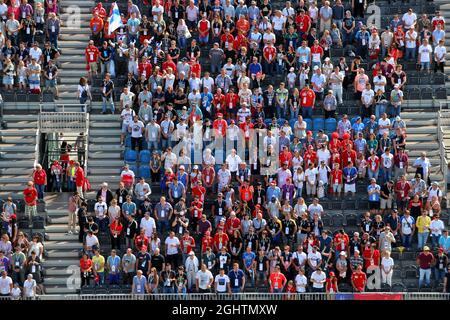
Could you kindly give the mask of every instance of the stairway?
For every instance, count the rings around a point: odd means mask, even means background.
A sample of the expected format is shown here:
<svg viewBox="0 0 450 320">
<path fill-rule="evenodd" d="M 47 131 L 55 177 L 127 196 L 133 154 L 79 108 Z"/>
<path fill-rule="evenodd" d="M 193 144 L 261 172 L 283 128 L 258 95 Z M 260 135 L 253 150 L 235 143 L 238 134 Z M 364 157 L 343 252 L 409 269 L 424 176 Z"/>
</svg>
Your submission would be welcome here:
<svg viewBox="0 0 450 320">
<path fill-rule="evenodd" d="M 434 4 L 435 3 L 440 6 L 439 7 L 441 14 L 445 19 L 446 23 L 445 28 L 446 35 L 445 42 L 446 50 L 447 48 L 446 64 L 444 68 L 445 74 L 449 75 L 450 73 L 450 36 L 449 38 L 450 32 L 450 4 L 445 0 L 434 0 Z M 446 84 L 446 88 L 450 89 L 450 79 L 447 78 Z M 450 94 L 448 90 L 447 90 L 448 94 Z"/>
<path fill-rule="evenodd" d="M 14 198 L 22 198 L 21 193 L 25 187 L 26 182 L 29 180 L 35 163 L 35 158 L 36 136 L 38 124 L 37 123 L 37 115 L 4 115 L 3 119 L 7 124 L 7 129 L 0 129 L 0 199 L 10 195 Z"/>
<path fill-rule="evenodd" d="M 91 18 L 91 10 L 95 5 L 95 1 L 87 0 L 79 1 L 61 0 L 60 4 L 62 11 L 62 17 L 68 16 L 64 21 L 72 18 L 68 15 L 73 13 L 72 6 L 77 6 L 80 11 L 80 25 L 75 27 L 65 24 L 61 29 L 61 39 L 59 42 L 59 46 L 62 51 L 62 55 L 59 59 L 61 66 L 59 74 L 61 81 L 60 88 L 60 98 L 57 103 L 66 104 L 76 104 L 80 102 L 76 99 L 77 86 L 81 77 L 86 75 L 86 66 L 84 52 L 89 40 L 91 32 L 89 26 L 89 22 Z M 79 106 L 73 107 L 65 107 L 65 111 L 80 111 Z"/>
<path fill-rule="evenodd" d="M 111 115 L 91 114 L 89 124 L 89 143 L 88 170 L 87 174 L 93 189 L 97 190 L 98 186 L 104 181 L 109 183 L 111 188 L 115 189 L 120 179 L 121 168 L 124 163 L 122 159 L 122 152 L 123 148 L 120 144 L 120 128 L 121 124 L 119 115 Z"/>
<path fill-rule="evenodd" d="M 412 166 L 415 160 L 420 156 L 421 152 L 426 152 L 427 156 L 430 160 L 432 165 L 430 173 L 430 179 L 439 183 L 442 188 L 444 185 L 444 178 L 440 166 L 439 143 L 437 135 L 437 113 L 428 111 L 404 111 L 401 115 L 406 124 L 407 128 L 406 148 L 409 156 L 408 180 L 413 179 L 416 170 Z"/>
<path fill-rule="evenodd" d="M 46 196 L 48 222 L 45 228 L 45 232 L 48 238 L 44 244 L 46 252 L 45 259 L 43 263 L 45 274 L 44 284 L 47 294 L 66 294 L 75 293 L 79 286 L 80 277 L 79 272 L 79 253 L 82 248 L 82 244 L 78 242 L 78 235 L 66 235 L 68 221 L 67 204 L 70 193 L 57 193 Z"/>
</svg>

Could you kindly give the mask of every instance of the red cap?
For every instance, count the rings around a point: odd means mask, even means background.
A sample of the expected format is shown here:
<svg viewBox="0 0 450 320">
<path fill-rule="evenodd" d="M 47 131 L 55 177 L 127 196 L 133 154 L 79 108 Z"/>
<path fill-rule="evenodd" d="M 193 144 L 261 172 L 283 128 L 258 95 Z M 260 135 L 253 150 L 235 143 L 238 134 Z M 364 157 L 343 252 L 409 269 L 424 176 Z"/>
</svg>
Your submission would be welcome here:
<svg viewBox="0 0 450 320">
<path fill-rule="evenodd" d="M 329 274 L 330 277 L 334 277 L 335 275 L 335 274 L 332 270 Z"/>
<path fill-rule="evenodd" d="M 332 134 L 332 138 L 339 138 L 339 134 L 337 132 L 333 132 Z"/>
<path fill-rule="evenodd" d="M 223 114 L 222 113 L 218 113 L 217 116 L 218 117 L 223 117 Z"/>
<path fill-rule="evenodd" d="M 233 120 L 231 120 L 230 123 L 234 124 L 236 122 Z"/>
<path fill-rule="evenodd" d="M 348 140 L 350 137 L 351 136 L 347 133 L 346 132 L 343 136 L 344 141 L 345 140 Z"/>
<path fill-rule="evenodd" d="M 312 135 L 312 131 L 307 131 L 307 135 Z"/>
<path fill-rule="evenodd" d="M 147 245 L 146 247 L 145 245 L 141 247 L 141 251 L 143 248 L 146 252 L 147 250 Z"/>
</svg>

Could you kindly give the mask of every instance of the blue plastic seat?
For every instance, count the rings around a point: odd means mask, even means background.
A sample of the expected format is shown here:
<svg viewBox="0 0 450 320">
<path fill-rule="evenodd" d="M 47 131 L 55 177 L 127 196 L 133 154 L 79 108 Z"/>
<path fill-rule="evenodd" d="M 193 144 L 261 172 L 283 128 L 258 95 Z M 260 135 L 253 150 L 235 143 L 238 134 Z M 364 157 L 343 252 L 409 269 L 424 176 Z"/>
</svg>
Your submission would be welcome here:
<svg viewBox="0 0 450 320">
<path fill-rule="evenodd" d="M 281 118 L 277 120 L 277 122 L 280 127 L 283 126 L 286 120 L 287 119 Z"/>
<path fill-rule="evenodd" d="M 289 124 L 292 129 L 294 129 L 295 124 L 297 120 L 298 119 L 291 119 L 290 121 L 289 119 Z"/>
<path fill-rule="evenodd" d="M 138 155 L 138 153 L 134 150 L 127 150 L 124 155 L 124 159 L 126 163 L 135 163 L 137 159 Z"/>
<path fill-rule="evenodd" d="M 151 155 L 149 150 L 141 150 L 139 154 L 139 159 L 141 164 L 148 164 L 150 161 Z"/>
<path fill-rule="evenodd" d="M 313 130 L 316 131 L 323 130 L 325 125 L 324 124 L 324 119 L 322 118 L 314 118 L 313 121 Z"/>
<path fill-rule="evenodd" d="M 307 118 L 308 119 L 303 119 L 303 122 L 304 120 L 307 124 L 306 130 L 309 131 L 307 130 L 312 130 L 313 128 L 313 123 L 311 119 Z"/>
<path fill-rule="evenodd" d="M 136 165 L 129 165 L 129 170 L 131 170 L 134 174 L 135 172 L 135 176 L 138 171 Z"/>
<path fill-rule="evenodd" d="M 265 119 L 264 122 L 266 126 L 269 126 L 272 122 L 272 120 L 270 119 Z"/>
<path fill-rule="evenodd" d="M 145 179 L 149 179 L 150 177 L 150 167 L 147 165 L 142 165 L 139 167 L 138 176 L 139 176 Z"/>
<path fill-rule="evenodd" d="M 129 135 L 127 135 L 125 139 L 125 147 L 127 147 L 131 148 L 131 136 Z"/>
<path fill-rule="evenodd" d="M 334 132 L 336 129 L 337 123 L 335 118 L 330 118 L 326 119 L 324 124 L 325 126 L 325 131 L 328 132 Z"/>
</svg>

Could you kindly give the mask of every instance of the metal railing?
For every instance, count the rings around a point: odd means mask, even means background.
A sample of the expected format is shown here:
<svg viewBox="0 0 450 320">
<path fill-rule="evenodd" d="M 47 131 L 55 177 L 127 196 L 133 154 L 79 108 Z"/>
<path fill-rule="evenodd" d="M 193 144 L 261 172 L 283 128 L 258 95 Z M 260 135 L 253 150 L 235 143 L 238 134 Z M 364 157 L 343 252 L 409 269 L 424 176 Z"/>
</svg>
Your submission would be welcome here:
<svg viewBox="0 0 450 320">
<path fill-rule="evenodd" d="M 88 118 L 87 113 L 81 112 L 41 112 L 38 117 L 39 128 L 42 133 L 61 132 L 86 132 L 88 125 Z"/>
<path fill-rule="evenodd" d="M 164 301 L 263 301 L 284 301 L 288 300 L 303 301 L 319 301 L 342 300 L 352 300 L 356 298 L 360 300 L 450 300 L 450 293 L 441 293 L 419 292 L 411 293 L 401 292 L 397 293 L 389 292 L 366 292 L 364 293 L 337 293 L 333 294 L 321 293 L 282 293 L 278 294 L 266 293 L 252 293 L 220 294 L 211 293 L 199 294 L 195 293 L 187 294 L 143 294 L 139 295 L 133 294 L 92 294 L 40 295 L 35 297 L 36 300 L 131 300 Z M 9 300 L 9 297 L 2 297 Z"/>
<path fill-rule="evenodd" d="M 447 147 L 444 140 L 446 137 L 446 130 L 450 130 L 450 109 L 448 109 L 447 103 L 440 103 L 440 107 L 438 113 L 437 127 L 438 135 L 439 149 L 440 161 L 440 165 L 441 171 L 443 175 L 444 185 L 444 194 L 446 195 L 448 190 L 447 189 L 448 161 L 447 156 Z M 447 208 L 450 208 L 449 200 L 447 198 Z"/>
</svg>

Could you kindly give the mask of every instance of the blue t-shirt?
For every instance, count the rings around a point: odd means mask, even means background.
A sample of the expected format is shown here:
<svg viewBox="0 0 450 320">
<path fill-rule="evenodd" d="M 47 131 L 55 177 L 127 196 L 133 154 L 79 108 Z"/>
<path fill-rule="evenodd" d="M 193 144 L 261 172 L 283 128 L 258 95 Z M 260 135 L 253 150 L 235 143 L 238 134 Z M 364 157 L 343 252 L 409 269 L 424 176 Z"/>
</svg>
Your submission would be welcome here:
<svg viewBox="0 0 450 320">
<path fill-rule="evenodd" d="M 249 268 L 251 265 L 256 256 L 254 252 L 246 252 L 248 251 L 244 252 L 242 256 L 243 258 L 244 263 L 247 268 Z"/>
<path fill-rule="evenodd" d="M 145 292 L 146 277 L 143 275 L 142 275 L 139 280 L 138 276 L 134 276 L 133 280 L 134 288 L 134 294 L 144 294 Z"/>
<path fill-rule="evenodd" d="M 231 288 L 235 288 L 240 287 L 242 286 L 242 282 L 245 275 L 244 272 L 240 269 L 237 270 L 239 271 L 235 271 L 233 270 L 229 271 L 228 276 L 230 279 L 230 284 Z"/>
<path fill-rule="evenodd" d="M 299 56 L 299 63 L 303 63 L 304 62 L 309 63 L 310 59 L 310 48 L 308 47 L 302 48 L 304 47 L 300 47 L 297 49 L 297 53 Z"/>
<path fill-rule="evenodd" d="M 380 193 L 374 193 L 369 196 L 369 201 L 378 202 L 380 199 Z M 380 190 L 380 186 L 376 184 L 377 185 L 370 185 L 367 187 L 367 191 L 369 192 L 375 190 Z"/>
<path fill-rule="evenodd" d="M 249 66 L 250 75 L 257 74 L 258 72 L 262 72 L 262 66 L 258 63 L 251 63 Z"/>
<path fill-rule="evenodd" d="M 358 171 L 357 171 L 356 167 L 352 167 L 352 168 L 345 167 L 343 170 L 344 180 L 346 184 L 355 184 L 357 176 Z M 346 178 L 350 177 L 349 178 L 349 179 Z"/>
<path fill-rule="evenodd" d="M 276 188 L 269 187 L 266 192 L 267 196 L 267 199 L 270 201 L 272 198 L 274 196 L 279 199 L 280 199 L 281 195 L 281 189 L 278 187 L 274 187 Z"/>
</svg>

